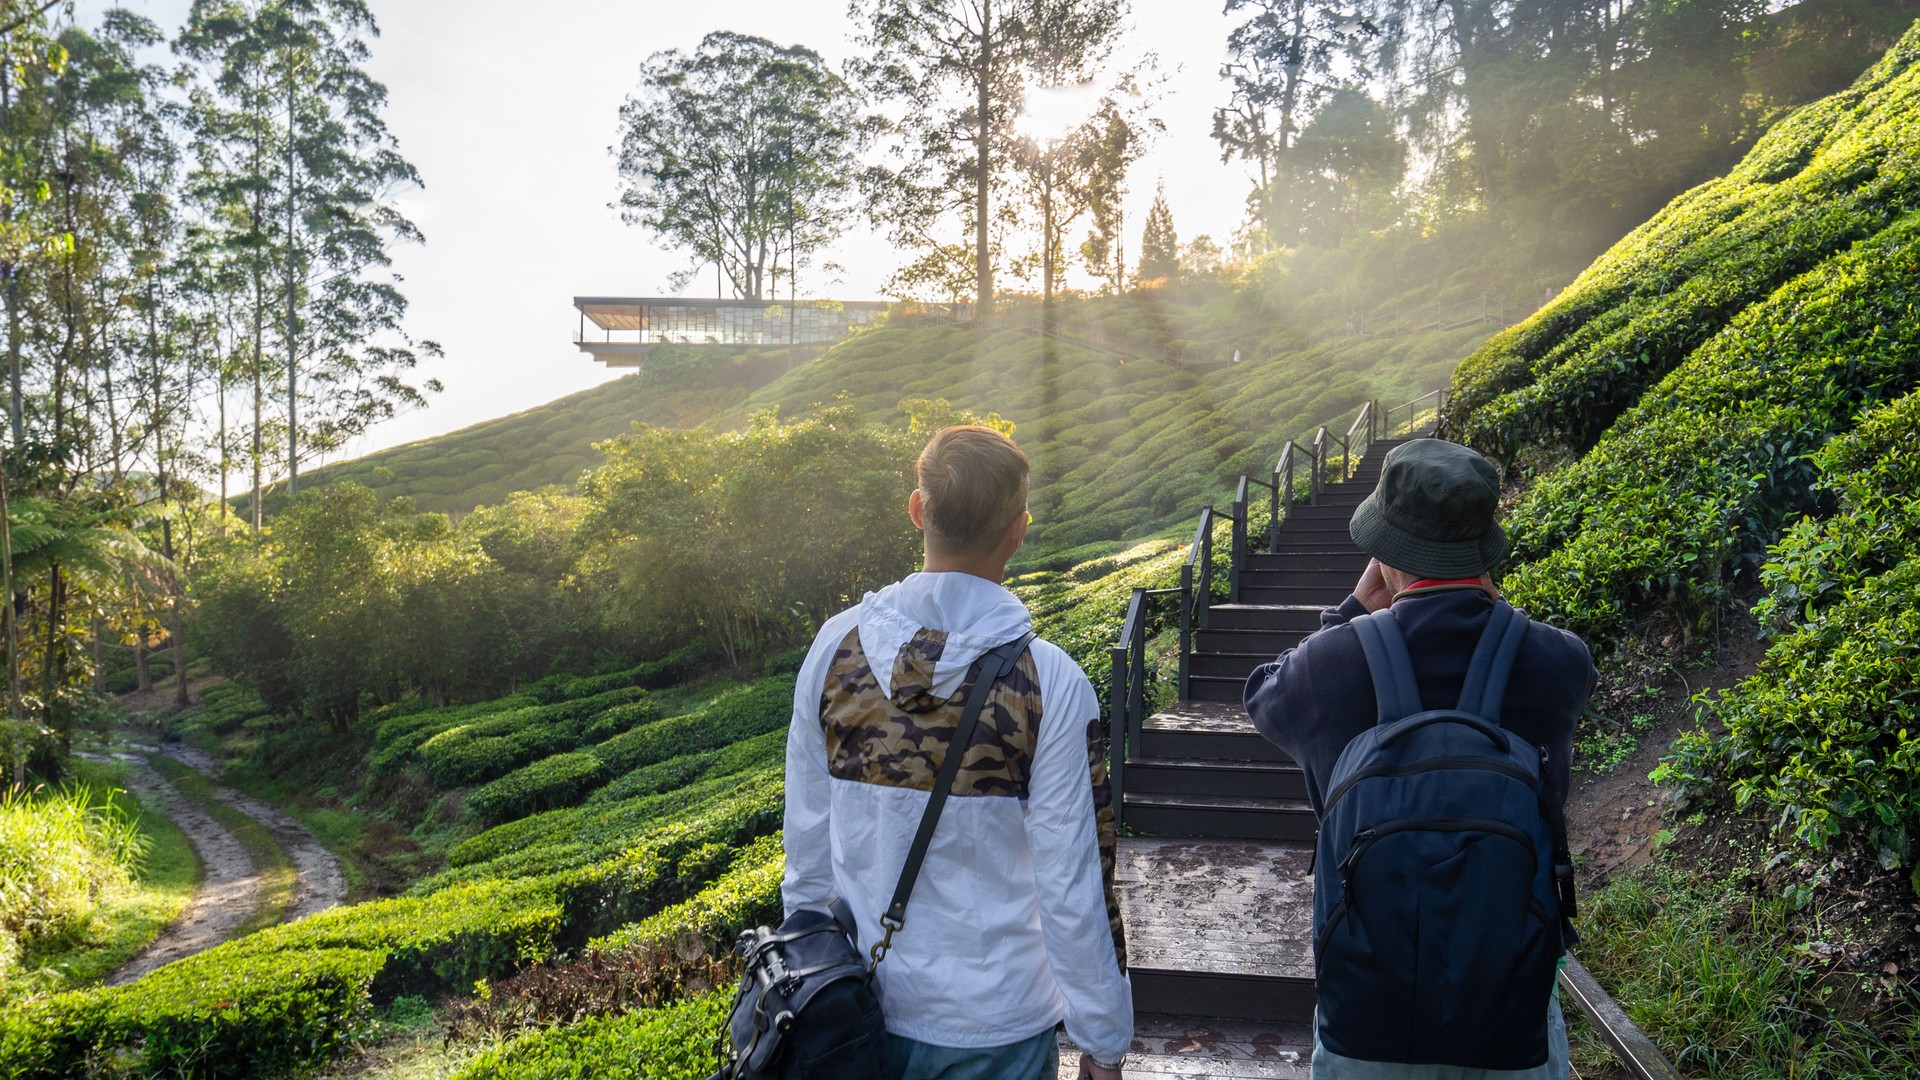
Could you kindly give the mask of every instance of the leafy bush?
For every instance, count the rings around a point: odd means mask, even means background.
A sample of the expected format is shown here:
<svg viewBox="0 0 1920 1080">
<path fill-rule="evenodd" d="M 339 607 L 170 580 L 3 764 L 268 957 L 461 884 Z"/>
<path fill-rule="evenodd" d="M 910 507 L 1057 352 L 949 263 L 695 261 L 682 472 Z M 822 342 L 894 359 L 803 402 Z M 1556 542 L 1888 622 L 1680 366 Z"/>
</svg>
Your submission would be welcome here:
<svg viewBox="0 0 1920 1080">
<path fill-rule="evenodd" d="M 467 800 L 467 807 L 482 821 L 496 822 L 517 818 L 539 811 L 573 804 L 599 783 L 606 771 L 600 760 L 589 753 L 571 752 L 551 756 L 512 772 L 471 792 Z"/>
<path fill-rule="evenodd" d="M 10 788 L 0 789 L 0 985 L 4 983 L 24 953 L 36 945 L 76 931 L 87 923 L 103 890 L 127 883 L 146 851 L 146 841 L 131 818 L 110 799 L 83 786 L 26 795 Z"/>
<path fill-rule="evenodd" d="M 603 763 L 610 774 L 620 774 L 677 756 L 730 745 L 786 726 L 792 714 L 793 691 L 791 681 L 774 678 L 720 696 L 694 712 L 641 725 L 591 748 L 588 752 Z"/>
<path fill-rule="evenodd" d="M 721 1034 L 732 991 L 723 988 L 666 1008 L 600 1017 L 574 1025 L 538 1031 L 516 1039 L 476 1060 L 454 1076 L 456 1080 L 490 1080 L 497 1077 L 514 1077 L 523 1080 L 601 1080 L 605 1078 L 632 1078 L 636 1080 L 702 1080 L 722 1062 Z"/>
<path fill-rule="evenodd" d="M 1738 806 L 1757 802 L 1777 810 L 1798 839 L 1820 850 L 1849 835 L 1873 850 L 1888 871 L 1913 861 L 1920 832 L 1920 613 L 1920 504 L 1913 495 L 1920 487 L 1920 393 L 1870 412 L 1856 430 L 1835 440 L 1814 457 L 1839 505 L 1833 517 L 1801 521 L 1782 538 L 1761 576 L 1769 593 L 1756 612 L 1782 630 L 1756 675 L 1708 701 L 1708 714 L 1726 726 L 1724 737 L 1697 732 L 1684 736 L 1662 772 L 1669 779 L 1703 785 L 1724 774 Z"/>
<path fill-rule="evenodd" d="M 164 967 L 128 987 L 74 992 L 31 1002 L 0 1013 L 0 1073 L 18 1077 L 147 1076 L 241 1077 L 316 1065 L 325 1060 L 367 1010 L 368 988 L 384 957 L 377 949 L 329 948 L 270 953 L 225 947 Z"/>
<path fill-rule="evenodd" d="M 725 953 L 742 927 L 778 924 L 782 910 L 780 884 L 784 870 L 784 856 L 780 834 L 760 838 L 733 856 L 727 872 L 691 898 L 590 942 L 591 949 L 612 953 L 668 947 L 685 932 L 700 934 L 710 950 Z"/>
<path fill-rule="evenodd" d="M 1813 105 L 1768 133 L 1732 173 L 1682 196 L 1596 261 L 1562 296 L 1521 326 L 1498 336 L 1461 365 L 1455 376 L 1450 421 L 1467 440 L 1505 458 L 1530 445 L 1586 447 L 1649 387 L 1708 342 L 1736 315 L 1763 301 L 1779 287 L 1920 207 L 1920 144 L 1920 38 L 1910 33 L 1850 90 Z"/>
</svg>

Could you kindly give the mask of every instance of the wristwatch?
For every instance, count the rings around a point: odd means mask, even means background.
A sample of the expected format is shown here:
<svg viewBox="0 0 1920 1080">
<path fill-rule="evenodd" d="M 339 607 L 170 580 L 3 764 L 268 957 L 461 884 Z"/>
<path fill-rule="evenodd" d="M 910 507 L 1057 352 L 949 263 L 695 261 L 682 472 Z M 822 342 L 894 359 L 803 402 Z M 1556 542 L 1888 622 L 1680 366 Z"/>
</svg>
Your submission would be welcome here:
<svg viewBox="0 0 1920 1080">
<path fill-rule="evenodd" d="M 1128 1056 L 1124 1053 L 1117 1058 L 1110 1061 L 1104 1060 L 1090 1053 L 1086 1055 L 1093 1065 L 1106 1070 L 1121 1070 Z"/>
</svg>

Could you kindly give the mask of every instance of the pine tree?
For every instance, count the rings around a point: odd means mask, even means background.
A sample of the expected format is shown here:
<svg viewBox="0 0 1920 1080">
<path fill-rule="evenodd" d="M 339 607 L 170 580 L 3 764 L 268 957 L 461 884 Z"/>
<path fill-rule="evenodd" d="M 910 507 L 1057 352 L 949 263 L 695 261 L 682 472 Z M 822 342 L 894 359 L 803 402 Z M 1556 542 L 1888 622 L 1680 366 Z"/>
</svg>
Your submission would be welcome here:
<svg viewBox="0 0 1920 1080">
<path fill-rule="evenodd" d="M 1179 271 L 1179 244 L 1170 209 L 1166 201 L 1163 182 L 1156 190 L 1156 196 L 1147 215 L 1142 238 L 1139 277 L 1144 281 L 1176 277 Z"/>
</svg>

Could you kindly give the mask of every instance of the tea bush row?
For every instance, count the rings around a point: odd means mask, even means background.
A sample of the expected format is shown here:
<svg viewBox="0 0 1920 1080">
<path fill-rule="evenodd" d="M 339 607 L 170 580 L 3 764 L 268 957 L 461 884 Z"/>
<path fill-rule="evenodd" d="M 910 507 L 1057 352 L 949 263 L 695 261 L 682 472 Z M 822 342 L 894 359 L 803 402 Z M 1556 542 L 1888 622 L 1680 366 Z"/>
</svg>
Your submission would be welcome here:
<svg viewBox="0 0 1920 1080">
<path fill-rule="evenodd" d="M 1920 205 L 1920 40 L 1911 33 L 1850 91 L 1813 105 L 1763 138 L 1748 159 L 1728 176 L 1685 195 L 1595 263 L 1561 298 L 1521 327 L 1499 336 L 1462 364 L 1455 376 L 1451 415 L 1456 433 L 1506 459 L 1535 444 L 1585 448 L 1646 390 L 1722 329 L 1728 321 L 1798 275 Z"/>
<path fill-rule="evenodd" d="M 1708 701 L 1708 715 L 1725 725 L 1724 737 L 1697 732 L 1684 736 L 1663 768 L 1665 778 L 1700 785 L 1726 780 L 1737 805 L 1762 804 L 1776 813 L 1798 839 L 1820 850 L 1849 835 L 1863 842 L 1889 871 L 1913 861 L 1920 828 L 1920 614 L 1920 504 L 1913 498 L 1920 485 L 1920 394 L 1912 394 L 1869 414 L 1855 431 L 1836 439 L 1815 457 L 1838 508 L 1828 519 L 1801 521 L 1780 540 L 1761 576 L 1769 593 L 1756 612 L 1781 632 L 1756 674 Z"/>
<path fill-rule="evenodd" d="M 495 1080 L 502 1077 L 539 1080 L 703 1080 L 722 1063 L 721 1034 L 732 995 L 731 987 L 708 992 L 669 1007 L 596 1017 L 574 1025 L 546 1029 L 523 1035 L 473 1061 L 454 1076 L 454 1080 Z"/>
<path fill-rule="evenodd" d="M 1916 212 L 1746 310 L 1657 386 L 1588 454 L 1538 483 L 1509 515 L 1514 569 L 1502 584 L 1520 602 L 1581 632 L 1609 633 L 1649 601 L 1670 601 L 1686 611 L 1716 603 L 1729 572 L 1755 562 L 1786 521 L 1819 507 L 1808 455 L 1851 423 L 1860 407 L 1902 393 L 1920 380 L 1920 283 L 1910 269 L 1920 257 L 1920 212 Z"/>
</svg>

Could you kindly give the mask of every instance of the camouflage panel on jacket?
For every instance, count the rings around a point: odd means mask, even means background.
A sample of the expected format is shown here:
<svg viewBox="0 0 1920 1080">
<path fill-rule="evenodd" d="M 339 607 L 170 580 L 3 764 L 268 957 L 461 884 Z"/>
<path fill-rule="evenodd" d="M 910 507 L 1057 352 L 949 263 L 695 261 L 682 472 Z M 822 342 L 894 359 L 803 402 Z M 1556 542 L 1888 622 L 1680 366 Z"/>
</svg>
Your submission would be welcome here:
<svg viewBox="0 0 1920 1080">
<path fill-rule="evenodd" d="M 942 698 L 933 692 L 935 666 L 945 650 L 945 632 L 921 628 L 894 659 L 890 694 L 883 692 L 860 643 L 857 627 L 849 631 L 833 654 L 820 701 L 820 715 L 826 742 L 829 774 L 840 779 L 930 792 L 982 664 L 976 660 L 955 692 Z M 1027 797 L 1043 709 L 1036 666 L 1030 651 L 1023 653 L 1013 669 L 991 689 L 953 786 L 952 796 Z M 1100 720 L 1088 721 L 1086 741 L 1103 887 L 1119 965 L 1125 967 L 1124 940 L 1114 885 L 1116 833 Z"/>
</svg>

